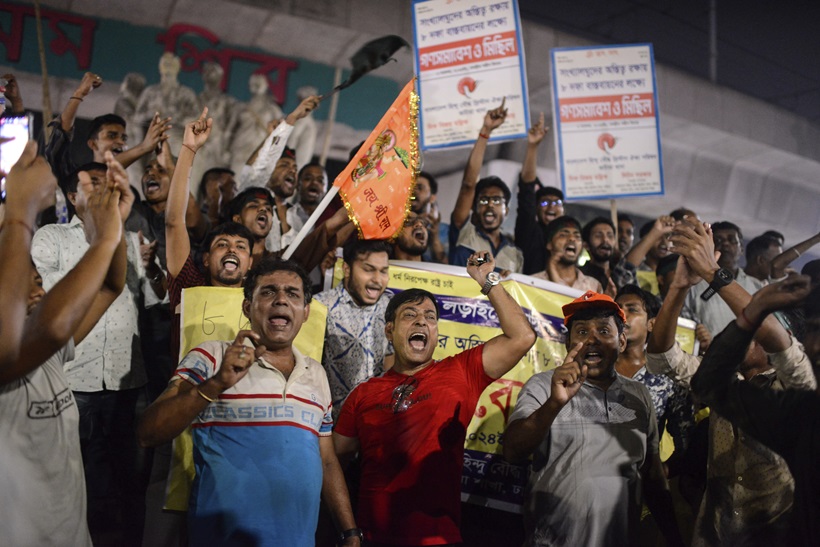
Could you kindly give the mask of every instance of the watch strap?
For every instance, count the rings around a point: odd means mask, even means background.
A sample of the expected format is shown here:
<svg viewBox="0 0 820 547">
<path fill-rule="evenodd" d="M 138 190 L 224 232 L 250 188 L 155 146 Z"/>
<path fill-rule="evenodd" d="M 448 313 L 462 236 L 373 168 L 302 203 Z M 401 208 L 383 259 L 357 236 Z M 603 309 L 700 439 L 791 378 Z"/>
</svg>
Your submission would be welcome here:
<svg viewBox="0 0 820 547">
<path fill-rule="evenodd" d="M 352 528 L 339 533 L 339 542 L 343 542 L 349 538 L 354 536 L 359 537 L 359 539 L 363 541 L 363 531 L 359 528 Z"/>
</svg>

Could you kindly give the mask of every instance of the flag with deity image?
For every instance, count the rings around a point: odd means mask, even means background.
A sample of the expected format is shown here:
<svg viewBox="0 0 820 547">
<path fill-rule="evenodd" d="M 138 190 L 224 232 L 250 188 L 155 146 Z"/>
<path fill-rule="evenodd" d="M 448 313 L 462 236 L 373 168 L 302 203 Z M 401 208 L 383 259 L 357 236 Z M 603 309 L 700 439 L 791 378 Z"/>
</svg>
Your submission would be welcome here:
<svg viewBox="0 0 820 547">
<path fill-rule="evenodd" d="M 356 225 L 360 239 L 390 239 L 396 236 L 402 227 L 410 206 L 413 190 L 420 167 L 418 144 L 418 96 L 414 90 L 415 78 L 407 84 L 348 165 L 334 181 L 352 222 Z"/>
</svg>

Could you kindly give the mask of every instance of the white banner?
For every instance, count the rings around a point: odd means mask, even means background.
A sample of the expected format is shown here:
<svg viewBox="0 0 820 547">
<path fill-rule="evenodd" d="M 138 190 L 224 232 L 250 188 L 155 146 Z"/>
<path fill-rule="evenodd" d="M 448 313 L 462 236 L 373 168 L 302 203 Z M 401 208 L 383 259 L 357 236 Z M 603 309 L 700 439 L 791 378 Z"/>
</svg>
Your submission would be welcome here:
<svg viewBox="0 0 820 547">
<path fill-rule="evenodd" d="M 529 128 L 529 113 L 524 56 L 517 2 L 513 0 L 416 0 L 413 5 L 413 22 L 416 70 L 420 98 L 419 133 L 422 150 L 470 145 L 477 139 L 485 112 L 501 105 L 503 99 L 508 113 L 505 124 L 493 132 L 491 142 L 509 140 L 525 136 Z"/>
<path fill-rule="evenodd" d="M 580 199 L 609 199 L 621 197 L 660 195 L 664 193 L 657 94 L 652 46 L 648 44 L 576 48 L 559 48 L 551 50 L 554 113 L 553 120 L 556 137 L 557 164 L 563 192 L 567 200 Z"/>
</svg>

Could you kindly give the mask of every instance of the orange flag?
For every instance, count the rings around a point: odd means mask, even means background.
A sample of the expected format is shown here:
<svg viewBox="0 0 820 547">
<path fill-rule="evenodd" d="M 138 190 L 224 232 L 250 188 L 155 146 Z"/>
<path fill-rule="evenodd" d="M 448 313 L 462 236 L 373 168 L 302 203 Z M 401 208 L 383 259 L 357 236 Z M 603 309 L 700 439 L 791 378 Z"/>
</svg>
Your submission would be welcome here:
<svg viewBox="0 0 820 547">
<path fill-rule="evenodd" d="M 410 201 L 419 170 L 418 131 L 418 96 L 414 90 L 414 80 L 410 80 L 349 164 L 338 176 L 334 182 L 347 209 L 349 218 L 357 227 L 360 239 L 389 239 L 395 237 L 403 226 L 405 218 L 410 208 Z"/>
</svg>

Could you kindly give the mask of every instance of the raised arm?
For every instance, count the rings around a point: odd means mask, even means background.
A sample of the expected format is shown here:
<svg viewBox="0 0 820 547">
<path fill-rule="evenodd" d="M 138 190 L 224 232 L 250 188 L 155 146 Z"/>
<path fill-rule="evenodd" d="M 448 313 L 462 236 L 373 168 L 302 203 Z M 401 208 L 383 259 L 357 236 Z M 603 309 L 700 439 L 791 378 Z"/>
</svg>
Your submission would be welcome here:
<svg viewBox="0 0 820 547">
<path fill-rule="evenodd" d="M 23 376 L 40 365 L 63 346 L 77 333 L 81 340 L 99 319 L 102 314 L 123 288 L 125 281 L 125 258 L 123 238 L 123 221 L 120 215 L 120 189 L 116 184 L 108 183 L 90 196 L 84 225 L 90 246 L 77 265 L 47 293 L 26 321 L 21 354 L 15 366 L 3 370 L 0 380 L 3 384 Z M 111 263 L 116 254 L 118 260 L 116 264 Z M 114 161 L 109 152 L 108 160 Z"/>
<path fill-rule="evenodd" d="M 140 445 L 144 447 L 156 446 L 174 439 L 212 402 L 216 400 L 226 390 L 233 386 L 246 375 L 248 370 L 258 358 L 267 351 L 265 346 L 259 345 L 253 351 L 244 344 L 246 338 L 251 338 L 259 344 L 259 335 L 251 331 L 243 330 L 237 334 L 236 340 L 225 350 L 219 369 L 214 375 L 203 381 L 199 374 L 191 375 L 192 381 L 187 381 L 178 376 L 169 386 L 144 412 L 137 428 L 137 435 Z M 178 366 L 178 372 L 185 371 L 198 370 L 195 364 L 200 354 L 196 351 L 191 351 Z"/>
<path fill-rule="evenodd" d="M 506 119 L 505 98 L 498 108 L 488 111 L 485 115 L 482 128 L 470 154 L 456 202 L 451 218 L 451 223 L 457 228 L 462 228 L 469 217 L 473 204 L 475 189 L 480 173 L 489 137 L 493 130 L 502 125 Z"/>
<path fill-rule="evenodd" d="M 311 96 L 306 98 L 285 118 L 284 122 L 277 125 L 254 152 L 240 173 L 238 183 L 240 191 L 252 186 L 266 187 L 268 181 L 283 151 L 296 122 L 306 116 L 318 107 L 320 100 L 318 96 Z"/>
<path fill-rule="evenodd" d="M 171 181 L 166 207 L 165 219 L 166 237 L 166 263 L 169 276 L 175 277 L 180 273 L 191 252 L 191 246 L 186 223 L 186 214 L 190 197 L 189 179 L 191 168 L 196 152 L 207 140 L 210 134 L 213 122 L 212 118 L 207 118 L 208 110 L 206 106 L 199 118 L 186 124 L 181 150 Z"/>
<path fill-rule="evenodd" d="M 820 232 L 808 239 L 801 242 L 786 250 L 771 261 L 770 274 L 771 279 L 780 279 L 785 275 L 787 266 L 798 258 L 804 253 L 820 242 Z"/>
<path fill-rule="evenodd" d="M 2 76 L 7 82 L 4 94 L 5 98 L 9 101 L 11 108 L 11 112 L 15 115 L 19 115 L 24 114 L 25 109 L 19 86 L 19 83 L 14 75 L 10 73 L 2 75 Z"/>
<path fill-rule="evenodd" d="M 4 375 L 5 371 L 17 363 L 22 343 L 29 295 L 31 291 L 31 278 L 22 272 L 29 272 L 31 267 L 30 248 L 38 213 L 53 203 L 55 192 L 57 187 L 56 180 L 48 164 L 43 157 L 37 155 L 37 143 L 29 140 L 20 158 L 6 177 L 7 200 L 4 206 L 5 214 L 0 231 L 0 256 L 4 257 L 0 263 L 0 347 L 0 375 Z"/>
<path fill-rule="evenodd" d="M 542 112 L 537 123 L 532 126 L 527 136 L 527 148 L 524 161 L 522 165 L 521 178 L 521 182 L 527 184 L 534 183 L 537 178 L 537 155 L 538 147 L 543 140 L 547 133 L 547 129 L 545 125 L 545 117 L 543 112 Z"/>
<path fill-rule="evenodd" d="M 536 341 L 536 335 L 521 307 L 499 283 L 491 287 L 487 295 L 498 317 L 502 333 L 484 344 L 482 355 L 484 372 L 492 378 L 499 378 L 505 374 L 520 361 Z M 471 255 L 467 262 L 467 273 L 483 288 L 488 276 L 495 269 L 495 263 L 490 253 L 479 252 Z M 480 255 L 486 256 L 487 261 L 479 264 L 478 259 Z"/>
<path fill-rule="evenodd" d="M 649 251 L 657 244 L 660 239 L 671 233 L 675 225 L 675 221 L 671 216 L 663 215 L 657 219 L 649 233 L 630 249 L 625 258 L 625 260 L 637 268 L 644 260 Z"/>
<path fill-rule="evenodd" d="M 69 133 L 73 129 L 76 116 L 80 104 L 91 91 L 102 85 L 102 79 L 100 76 L 90 72 L 86 72 L 83 77 L 80 84 L 75 90 L 67 102 L 60 116 L 60 124 L 61 128 L 65 133 Z"/>
</svg>

